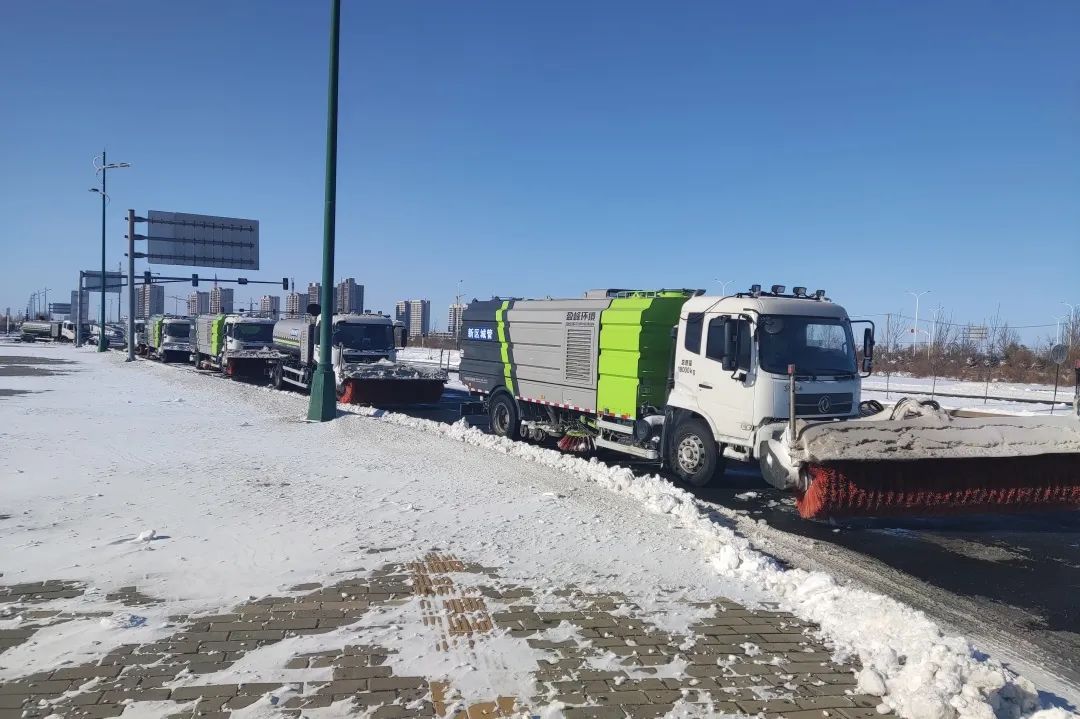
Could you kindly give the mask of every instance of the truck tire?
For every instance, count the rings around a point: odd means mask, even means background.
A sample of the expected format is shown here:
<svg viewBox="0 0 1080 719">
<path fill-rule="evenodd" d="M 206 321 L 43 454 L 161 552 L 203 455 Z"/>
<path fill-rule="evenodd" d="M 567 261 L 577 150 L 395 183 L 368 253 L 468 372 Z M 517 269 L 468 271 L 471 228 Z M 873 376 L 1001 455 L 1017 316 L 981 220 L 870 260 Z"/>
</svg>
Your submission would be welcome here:
<svg viewBox="0 0 1080 719">
<path fill-rule="evenodd" d="M 679 424 L 675 432 L 670 448 L 669 464 L 676 475 L 683 481 L 695 487 L 704 487 L 724 471 L 724 458 L 720 456 L 718 447 L 708 426 L 699 419 L 688 419 Z"/>
<path fill-rule="evenodd" d="M 271 377 L 273 387 L 278 390 L 282 390 L 284 386 L 284 383 L 282 379 L 283 371 L 283 365 L 279 362 L 273 366 Z"/>
<path fill-rule="evenodd" d="M 513 397 L 505 392 L 499 392 L 488 402 L 488 410 L 491 430 L 493 434 L 517 441 L 521 439 L 520 426 L 520 417 L 516 403 Z"/>
</svg>

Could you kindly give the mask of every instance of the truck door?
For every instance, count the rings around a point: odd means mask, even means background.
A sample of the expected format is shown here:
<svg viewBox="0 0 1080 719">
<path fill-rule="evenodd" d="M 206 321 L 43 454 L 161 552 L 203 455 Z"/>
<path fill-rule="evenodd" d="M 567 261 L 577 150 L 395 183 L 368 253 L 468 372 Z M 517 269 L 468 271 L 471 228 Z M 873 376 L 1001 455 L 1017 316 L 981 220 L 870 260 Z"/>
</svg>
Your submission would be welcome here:
<svg viewBox="0 0 1080 719">
<path fill-rule="evenodd" d="M 711 421 L 720 441 L 745 446 L 751 441 L 754 429 L 754 385 L 756 376 L 752 366 L 752 323 L 745 317 L 710 313 L 703 316 L 701 351 L 698 363 L 697 382 L 698 402 L 700 409 Z"/>
</svg>

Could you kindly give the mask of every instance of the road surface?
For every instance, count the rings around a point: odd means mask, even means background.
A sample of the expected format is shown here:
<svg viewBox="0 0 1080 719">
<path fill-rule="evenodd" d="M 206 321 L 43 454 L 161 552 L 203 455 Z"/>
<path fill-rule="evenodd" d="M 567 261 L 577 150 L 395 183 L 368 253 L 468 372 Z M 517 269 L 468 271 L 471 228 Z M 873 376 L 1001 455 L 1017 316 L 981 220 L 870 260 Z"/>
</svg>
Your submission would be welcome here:
<svg viewBox="0 0 1080 719">
<path fill-rule="evenodd" d="M 799 518 L 791 495 L 768 486 L 754 467 L 730 469 L 721 484 L 704 488 L 687 488 L 703 501 L 745 513 L 745 529 L 778 558 L 794 565 L 824 570 L 920 608 L 943 626 L 973 639 L 980 647 L 1015 662 L 1019 669 L 1058 696 L 1066 706 L 1080 705 L 1080 606 L 1076 593 L 1080 583 L 1080 512 L 925 519 L 852 520 L 832 523 L 810 522 Z M 459 420 L 458 404 L 470 397 L 463 391 L 449 388 L 438 406 L 401 409 L 410 415 L 446 422 Z M 656 468 L 615 453 L 604 453 L 600 459 L 633 467 L 643 473 L 654 473 Z M 471 416 L 470 421 L 483 426 L 487 418 Z"/>
</svg>

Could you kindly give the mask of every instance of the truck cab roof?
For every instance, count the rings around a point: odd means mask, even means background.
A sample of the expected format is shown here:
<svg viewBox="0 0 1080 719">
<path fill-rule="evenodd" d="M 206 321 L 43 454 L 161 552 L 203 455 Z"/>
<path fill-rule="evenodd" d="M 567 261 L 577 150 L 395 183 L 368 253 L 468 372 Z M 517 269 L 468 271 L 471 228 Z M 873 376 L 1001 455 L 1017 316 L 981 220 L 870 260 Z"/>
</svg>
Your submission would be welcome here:
<svg viewBox="0 0 1080 719">
<path fill-rule="evenodd" d="M 228 315 L 225 319 L 225 324 L 274 324 L 276 321 L 272 318 L 248 316 L 244 315 Z"/>
<path fill-rule="evenodd" d="M 700 296 L 687 299 L 682 308 L 682 314 L 695 313 L 733 313 L 750 312 L 759 314 L 821 317 L 841 320 L 848 319 L 848 314 L 843 307 L 827 300 L 818 300 L 813 297 L 733 296 L 722 297 L 716 296 Z"/>
</svg>

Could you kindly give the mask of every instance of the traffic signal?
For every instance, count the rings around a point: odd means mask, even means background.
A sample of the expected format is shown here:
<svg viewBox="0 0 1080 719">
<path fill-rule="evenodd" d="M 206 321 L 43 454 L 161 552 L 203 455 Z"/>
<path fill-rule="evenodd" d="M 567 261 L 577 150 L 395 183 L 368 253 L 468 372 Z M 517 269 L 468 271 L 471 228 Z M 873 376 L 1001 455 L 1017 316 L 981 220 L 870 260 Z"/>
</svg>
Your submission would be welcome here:
<svg viewBox="0 0 1080 719">
<path fill-rule="evenodd" d="M 151 271 L 147 270 L 148 271 L 144 271 L 143 276 L 144 280 L 144 284 L 148 285 L 152 284 L 152 276 Z"/>
<path fill-rule="evenodd" d="M 284 279 L 283 277 L 282 284 L 283 290 L 288 291 L 289 289 L 289 278 L 285 277 Z"/>
<path fill-rule="evenodd" d="M 198 274 L 193 273 L 191 276 L 191 283 L 193 287 L 197 287 L 199 283 L 199 278 Z"/>
</svg>

